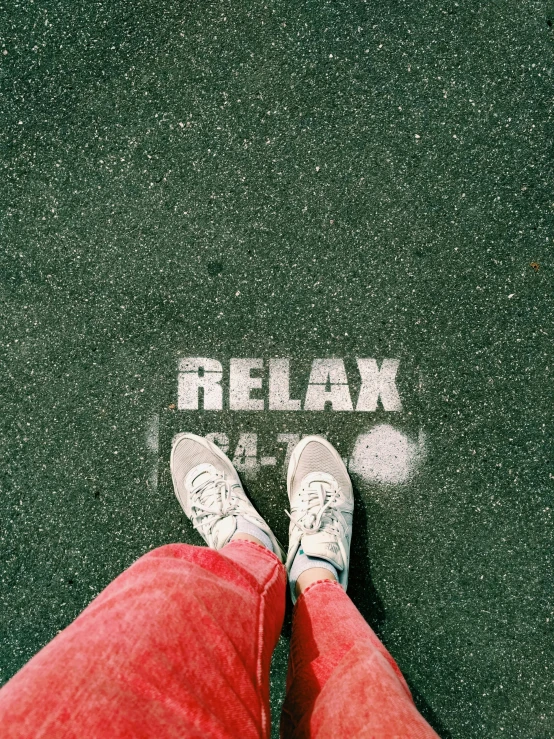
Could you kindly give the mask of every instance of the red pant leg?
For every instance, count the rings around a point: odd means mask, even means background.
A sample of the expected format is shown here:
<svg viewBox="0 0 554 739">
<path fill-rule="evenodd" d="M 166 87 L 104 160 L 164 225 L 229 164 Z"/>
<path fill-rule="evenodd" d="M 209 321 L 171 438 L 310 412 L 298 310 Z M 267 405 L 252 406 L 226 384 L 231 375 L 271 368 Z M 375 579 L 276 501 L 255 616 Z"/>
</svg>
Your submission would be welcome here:
<svg viewBox="0 0 554 739">
<path fill-rule="evenodd" d="M 0 736 L 4 739 L 60 739 L 158 739 L 192 737 L 266 737 L 269 733 L 269 663 L 282 626 L 286 574 L 278 559 L 265 548 L 246 541 L 237 541 L 218 551 L 180 544 L 164 546 L 142 557 L 103 591 L 69 627 L 44 648 L 0 691 Z"/>
<path fill-rule="evenodd" d="M 343 590 L 337 583 L 327 580 L 310 585 L 299 598 L 295 607 L 286 697 L 280 730 L 284 738 L 312 737 L 336 739 L 344 737 L 374 737 L 380 739 L 407 737 L 411 739 L 436 739 L 436 734 L 415 708 L 409 689 L 395 662 Z"/>
</svg>

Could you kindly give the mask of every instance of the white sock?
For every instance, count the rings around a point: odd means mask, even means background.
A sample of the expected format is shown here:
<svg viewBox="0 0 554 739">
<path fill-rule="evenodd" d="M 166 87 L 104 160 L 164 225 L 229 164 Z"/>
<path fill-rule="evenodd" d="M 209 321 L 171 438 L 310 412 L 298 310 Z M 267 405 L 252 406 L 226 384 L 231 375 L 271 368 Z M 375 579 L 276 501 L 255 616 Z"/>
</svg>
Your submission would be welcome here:
<svg viewBox="0 0 554 739">
<path fill-rule="evenodd" d="M 333 573 L 338 583 L 339 578 L 337 569 L 327 560 L 315 557 L 309 556 L 303 553 L 300 548 L 293 561 L 289 574 L 289 582 L 293 599 L 295 596 L 296 583 L 300 575 L 308 569 L 317 568 L 323 568 Z"/>
<path fill-rule="evenodd" d="M 272 552 L 275 553 L 270 537 L 260 528 L 242 516 L 237 516 L 236 527 L 236 533 L 245 533 L 255 537 L 268 549 Z"/>
</svg>

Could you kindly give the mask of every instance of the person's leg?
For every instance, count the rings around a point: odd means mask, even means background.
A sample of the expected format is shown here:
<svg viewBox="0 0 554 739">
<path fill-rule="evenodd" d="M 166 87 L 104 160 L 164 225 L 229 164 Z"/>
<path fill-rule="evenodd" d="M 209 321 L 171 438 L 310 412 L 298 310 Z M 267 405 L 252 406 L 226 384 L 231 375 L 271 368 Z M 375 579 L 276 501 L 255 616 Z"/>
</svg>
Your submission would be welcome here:
<svg viewBox="0 0 554 739">
<path fill-rule="evenodd" d="M 310 585 L 298 598 L 293 617 L 293 632 L 287 682 L 287 696 L 282 716 L 282 736 L 287 737 L 363 737 L 426 739 L 437 736 L 415 707 L 408 687 L 394 660 L 362 617 L 337 581 L 323 580 Z"/>
<path fill-rule="evenodd" d="M 0 691 L 0 734 L 4 738 L 93 739 L 200 737 L 266 737 L 269 733 L 269 663 L 282 625 L 286 579 L 284 568 L 272 550 L 278 547 L 271 532 L 240 491 L 225 470 L 213 485 L 204 474 L 199 492 L 183 486 L 183 470 L 191 470 L 179 453 L 198 442 L 188 439 L 186 448 L 171 456 L 177 494 L 186 497 L 193 523 L 198 524 L 196 509 L 200 507 L 205 538 L 213 540 L 213 534 L 227 532 L 220 540 L 221 551 L 179 544 L 165 546 L 142 557 L 98 596 L 78 619 L 40 652 Z M 246 524 L 225 520 L 244 516 Z M 210 447 L 196 449 L 208 456 Z M 216 458 L 213 467 L 222 468 Z"/>
<path fill-rule="evenodd" d="M 288 483 L 291 512 L 290 540 L 287 561 L 292 595 L 295 605 L 286 698 L 282 713 L 281 732 L 283 737 L 343 737 L 360 736 L 387 739 L 398 737 L 425 739 L 437 736 L 416 709 L 407 685 L 396 664 L 346 594 L 353 507 L 353 493 L 347 471 L 338 454 L 323 438 L 309 437 L 301 442 L 293 453 L 289 467 Z"/>
</svg>

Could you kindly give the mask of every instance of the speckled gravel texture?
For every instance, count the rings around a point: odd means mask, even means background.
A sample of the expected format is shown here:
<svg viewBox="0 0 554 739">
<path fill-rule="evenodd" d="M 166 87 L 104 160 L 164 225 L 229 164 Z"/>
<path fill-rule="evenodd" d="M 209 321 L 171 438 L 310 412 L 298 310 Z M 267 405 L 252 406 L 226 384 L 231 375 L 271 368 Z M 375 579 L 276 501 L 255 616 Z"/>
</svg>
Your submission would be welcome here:
<svg viewBox="0 0 554 739">
<path fill-rule="evenodd" d="M 203 3 L 138 0 L 134 3 L 27 0 L 0 9 L 1 274 L 2 429 L 0 479 L 0 681 L 5 681 L 60 630 L 117 574 L 148 549 L 177 539 L 200 543 L 174 500 L 167 464 L 174 431 L 255 431 L 267 445 L 280 432 L 324 433 L 346 452 L 353 434 L 380 421 L 425 437 L 426 455 L 417 475 L 404 485 L 356 484 L 357 504 L 351 595 L 404 671 L 420 709 L 443 738 L 554 737 L 552 371 L 554 367 L 552 101 L 553 4 L 528 0 L 446 1 Z M 403 413 L 244 413 L 184 412 L 169 408 L 177 402 L 177 363 L 180 356 L 290 358 L 303 377 L 313 357 L 399 357 Z M 286 493 L 280 468 L 266 468 L 246 487 L 281 539 L 287 538 Z M 271 675 L 274 714 L 282 698 L 290 625 L 287 621 Z"/>
</svg>

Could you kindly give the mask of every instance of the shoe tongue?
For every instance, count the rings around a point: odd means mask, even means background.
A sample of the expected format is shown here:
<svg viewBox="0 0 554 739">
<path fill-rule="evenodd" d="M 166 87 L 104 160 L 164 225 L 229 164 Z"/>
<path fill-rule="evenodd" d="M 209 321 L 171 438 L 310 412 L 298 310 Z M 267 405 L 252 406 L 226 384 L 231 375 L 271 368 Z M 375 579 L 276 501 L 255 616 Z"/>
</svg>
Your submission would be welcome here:
<svg viewBox="0 0 554 739">
<path fill-rule="evenodd" d="M 209 464 L 203 464 L 195 467 L 189 472 L 185 479 L 185 485 L 188 487 L 197 487 L 213 478 L 216 472 L 215 468 Z"/>
<path fill-rule="evenodd" d="M 323 559 L 328 561 L 340 570 L 344 570 L 344 564 L 340 549 L 335 537 L 324 531 L 313 534 L 303 534 L 301 541 L 301 548 L 306 555 Z"/>
<path fill-rule="evenodd" d="M 305 476 L 302 481 L 302 486 L 310 487 L 314 483 L 318 483 L 331 486 L 334 484 L 336 485 L 336 480 L 331 474 L 323 472 L 312 472 Z"/>
<path fill-rule="evenodd" d="M 226 545 L 235 532 L 236 530 L 236 517 L 231 515 L 222 518 L 214 524 L 211 534 L 212 538 L 212 545 L 215 549 L 219 549 Z"/>
</svg>

